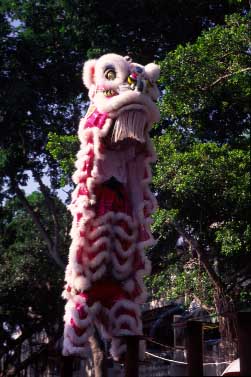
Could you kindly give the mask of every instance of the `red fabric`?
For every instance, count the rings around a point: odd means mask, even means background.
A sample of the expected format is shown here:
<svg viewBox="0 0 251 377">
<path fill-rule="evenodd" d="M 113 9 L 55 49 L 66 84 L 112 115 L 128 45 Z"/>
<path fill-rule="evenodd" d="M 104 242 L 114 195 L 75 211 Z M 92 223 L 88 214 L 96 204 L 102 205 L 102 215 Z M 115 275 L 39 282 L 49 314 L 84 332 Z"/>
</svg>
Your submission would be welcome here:
<svg viewBox="0 0 251 377">
<path fill-rule="evenodd" d="M 150 239 L 149 233 L 148 232 L 144 225 L 142 224 L 139 228 L 139 240 L 142 241 L 146 241 Z"/>
<path fill-rule="evenodd" d="M 95 109 L 90 115 L 87 119 L 85 123 L 84 128 L 88 128 L 97 127 L 101 129 L 103 126 L 108 116 L 106 113 L 99 113 L 97 109 Z"/>
<path fill-rule="evenodd" d="M 86 299 L 88 306 L 92 306 L 94 303 L 99 301 L 104 306 L 109 309 L 113 306 L 113 304 L 119 300 L 124 299 L 130 299 L 128 293 L 124 291 L 117 281 L 102 280 L 93 284 L 93 285 L 87 292 L 78 294 L 82 297 Z"/>
<path fill-rule="evenodd" d="M 98 186 L 94 190 L 96 197 L 96 208 L 95 212 L 97 217 L 102 216 L 108 212 L 112 211 L 115 212 L 122 212 L 128 215 L 131 215 L 131 210 L 130 201 L 127 192 L 123 185 L 121 183 L 115 190 L 106 185 L 107 184 L 102 184 Z"/>
</svg>

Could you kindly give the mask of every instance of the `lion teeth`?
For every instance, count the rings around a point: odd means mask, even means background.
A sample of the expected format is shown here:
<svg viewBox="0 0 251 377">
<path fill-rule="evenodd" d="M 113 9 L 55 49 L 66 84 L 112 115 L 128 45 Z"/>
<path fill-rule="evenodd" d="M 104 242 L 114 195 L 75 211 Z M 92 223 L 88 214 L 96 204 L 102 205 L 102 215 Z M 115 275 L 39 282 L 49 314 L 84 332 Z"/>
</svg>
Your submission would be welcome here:
<svg viewBox="0 0 251 377">
<path fill-rule="evenodd" d="M 111 90 L 104 90 L 103 92 L 104 96 L 108 97 L 113 96 L 117 94 L 113 89 L 109 89 Z"/>
</svg>

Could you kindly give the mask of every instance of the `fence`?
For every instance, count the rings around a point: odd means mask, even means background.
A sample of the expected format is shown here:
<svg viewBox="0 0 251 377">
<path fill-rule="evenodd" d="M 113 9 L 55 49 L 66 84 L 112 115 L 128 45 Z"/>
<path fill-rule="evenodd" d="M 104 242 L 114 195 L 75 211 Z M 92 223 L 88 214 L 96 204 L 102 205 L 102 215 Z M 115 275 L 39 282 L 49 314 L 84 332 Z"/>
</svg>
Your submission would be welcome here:
<svg viewBox="0 0 251 377">
<path fill-rule="evenodd" d="M 159 355 L 148 353 L 149 356 L 159 359 L 167 363 L 165 376 L 190 376 L 221 375 L 221 372 L 233 361 L 235 354 L 228 355 L 227 359 L 217 362 L 205 362 L 204 358 L 205 348 L 203 345 L 203 322 L 191 320 L 186 323 L 174 323 L 174 326 L 185 329 L 186 348 L 178 347 L 176 338 L 175 343 L 176 348 L 172 352 L 173 358 L 163 357 Z M 251 360 L 250 356 L 251 342 L 251 312 L 238 312 L 238 352 L 240 359 L 240 376 L 246 376 L 251 375 Z M 148 376 L 162 376 L 162 364 L 159 373 L 160 374 L 148 374 Z M 211 327 L 208 323 L 204 326 L 204 330 Z M 216 371 L 217 367 L 219 369 L 217 374 Z M 135 373 L 135 377 L 139 377 Z"/>
<path fill-rule="evenodd" d="M 174 317 L 174 333 L 175 335 L 173 347 L 158 343 L 158 340 L 147 337 L 143 337 L 147 344 L 147 349 L 144 362 L 139 361 L 137 357 L 138 353 L 139 341 L 142 337 L 128 337 L 124 338 L 128 345 L 128 350 L 124 366 L 117 364 L 116 368 L 110 369 L 109 375 L 123 377 L 151 377 L 221 375 L 222 371 L 238 356 L 240 357 L 240 376 L 251 376 L 251 359 L 250 355 L 251 343 L 251 312 L 240 312 L 238 315 L 238 347 L 237 354 L 233 353 L 222 353 L 222 344 L 219 340 L 209 341 L 203 341 L 203 337 L 206 331 L 210 331 L 216 325 L 209 323 L 204 323 L 201 321 L 189 320 L 185 322 L 177 322 Z M 8 374 L 29 377 L 36 376 L 43 377 L 47 376 L 64 377 L 94 376 L 91 365 L 84 364 L 76 358 L 55 356 L 53 360 L 47 360 L 47 367 L 49 362 L 53 365 L 48 373 L 34 374 L 26 369 L 16 374 Z M 232 344 L 228 349 L 233 348 Z M 88 368 L 89 372 L 85 372 Z"/>
</svg>

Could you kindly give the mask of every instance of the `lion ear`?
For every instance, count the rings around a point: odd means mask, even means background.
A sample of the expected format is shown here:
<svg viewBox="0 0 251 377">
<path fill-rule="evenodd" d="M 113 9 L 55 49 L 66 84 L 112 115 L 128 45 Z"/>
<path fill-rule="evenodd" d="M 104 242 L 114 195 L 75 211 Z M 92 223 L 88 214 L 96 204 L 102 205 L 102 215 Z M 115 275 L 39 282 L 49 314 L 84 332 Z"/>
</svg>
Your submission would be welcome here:
<svg viewBox="0 0 251 377">
<path fill-rule="evenodd" d="M 160 73 L 160 67 L 156 64 L 154 63 L 150 63 L 145 66 L 145 72 L 147 76 L 148 79 L 152 82 L 156 82 L 158 80 Z"/>
<path fill-rule="evenodd" d="M 95 77 L 95 71 L 96 59 L 92 59 L 87 61 L 86 61 L 83 67 L 83 82 L 85 86 L 89 89 L 90 89 L 91 85 L 94 84 L 95 84 L 95 80 L 94 75 Z"/>
</svg>

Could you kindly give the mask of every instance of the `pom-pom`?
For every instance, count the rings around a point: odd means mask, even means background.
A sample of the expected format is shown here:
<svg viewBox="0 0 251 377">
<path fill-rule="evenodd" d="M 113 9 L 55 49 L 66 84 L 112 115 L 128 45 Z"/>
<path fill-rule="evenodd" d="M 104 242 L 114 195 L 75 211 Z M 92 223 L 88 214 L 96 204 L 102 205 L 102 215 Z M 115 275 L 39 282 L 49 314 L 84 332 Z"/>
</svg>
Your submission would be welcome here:
<svg viewBox="0 0 251 377">
<path fill-rule="evenodd" d="M 82 292 L 90 288 L 90 284 L 89 280 L 85 278 L 82 276 L 77 276 L 74 280 L 74 287 L 77 291 L 81 291 Z"/>
</svg>

